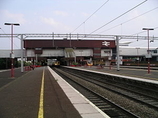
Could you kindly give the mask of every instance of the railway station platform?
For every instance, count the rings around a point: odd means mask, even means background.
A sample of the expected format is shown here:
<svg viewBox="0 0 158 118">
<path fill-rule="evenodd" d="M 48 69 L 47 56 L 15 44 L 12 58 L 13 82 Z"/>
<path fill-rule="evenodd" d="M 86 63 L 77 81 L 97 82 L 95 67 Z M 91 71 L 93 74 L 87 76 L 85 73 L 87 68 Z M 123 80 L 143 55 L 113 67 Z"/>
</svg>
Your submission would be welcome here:
<svg viewBox="0 0 158 118">
<path fill-rule="evenodd" d="M 22 73 L 21 74 L 20 69 L 15 69 L 15 77 L 13 78 L 10 77 L 10 70 L 2 71 L 0 71 L 0 118 L 109 118 L 109 117 L 97 108 L 89 101 L 77 91 L 66 82 L 52 70 L 48 67 L 40 67 L 33 70 Z"/>
<path fill-rule="evenodd" d="M 158 84 L 158 69 L 150 70 L 150 72 L 149 74 L 147 68 L 142 69 L 138 68 L 131 68 L 125 67 L 127 68 L 120 67 L 120 69 L 118 72 L 116 67 L 108 67 L 92 66 L 78 66 L 76 67 L 71 67 L 73 68 L 85 70 L 93 71 L 101 73 L 104 73 L 108 75 L 109 74 L 110 76 L 110 74 L 112 75 L 124 77 L 127 78 L 125 77 L 132 79 L 138 80 L 146 82 L 150 82 Z"/>
</svg>

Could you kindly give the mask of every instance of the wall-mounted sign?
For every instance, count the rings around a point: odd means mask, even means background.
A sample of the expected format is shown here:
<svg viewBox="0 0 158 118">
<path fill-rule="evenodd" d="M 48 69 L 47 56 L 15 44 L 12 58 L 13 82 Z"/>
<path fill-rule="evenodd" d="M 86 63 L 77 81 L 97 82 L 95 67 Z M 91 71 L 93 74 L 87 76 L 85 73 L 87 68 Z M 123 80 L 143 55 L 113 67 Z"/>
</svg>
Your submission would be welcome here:
<svg viewBox="0 0 158 118">
<path fill-rule="evenodd" d="M 105 41 L 101 43 L 103 44 L 101 45 L 107 46 L 107 48 L 110 44 L 110 42 Z"/>
</svg>

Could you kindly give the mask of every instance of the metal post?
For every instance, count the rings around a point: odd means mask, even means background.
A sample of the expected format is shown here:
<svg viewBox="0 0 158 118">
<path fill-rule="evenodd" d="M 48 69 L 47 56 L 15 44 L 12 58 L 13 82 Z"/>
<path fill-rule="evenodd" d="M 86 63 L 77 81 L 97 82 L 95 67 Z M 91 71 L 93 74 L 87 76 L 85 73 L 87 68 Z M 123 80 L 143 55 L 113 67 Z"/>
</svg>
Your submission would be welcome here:
<svg viewBox="0 0 158 118">
<path fill-rule="evenodd" d="M 13 57 L 14 59 L 13 54 L 13 25 L 11 25 L 11 77 L 14 77 L 14 60 Z"/>
<path fill-rule="evenodd" d="M 54 32 L 52 32 L 52 34 L 53 46 L 54 48 Z"/>
<path fill-rule="evenodd" d="M 147 50 L 148 58 L 148 75 L 150 72 L 150 58 L 149 53 L 150 55 L 149 50 L 149 30 L 155 30 L 152 28 L 144 28 L 141 30 L 147 30 L 148 43 L 148 52 Z"/>
<path fill-rule="evenodd" d="M 111 71 L 111 49 L 108 53 L 109 55 L 108 59 L 109 63 L 109 68 Z"/>
<path fill-rule="evenodd" d="M 14 77 L 14 62 L 13 49 L 13 25 L 19 26 L 21 24 L 13 23 L 6 23 L 3 25 L 11 25 L 11 55 L 10 53 L 11 59 L 11 77 Z"/>
<path fill-rule="evenodd" d="M 150 58 L 148 58 L 148 75 L 150 72 Z M 148 56 L 149 54 L 149 30 L 147 30 L 148 40 Z"/>
<path fill-rule="evenodd" d="M 35 53 L 36 63 L 37 65 L 38 59 L 38 55 L 36 54 Z"/>
<path fill-rule="evenodd" d="M 70 49 L 71 47 L 71 32 L 70 34 Z"/>
<path fill-rule="evenodd" d="M 138 63 L 137 61 L 137 66 L 139 66 L 139 62 L 140 58 L 139 60 L 139 54 L 138 49 L 141 49 L 137 47 L 136 50 L 137 48 L 137 59 Z"/>
<path fill-rule="evenodd" d="M 24 54 L 23 50 L 24 46 L 23 41 L 23 34 L 21 34 L 21 72 L 24 72 L 23 62 Z"/>
<path fill-rule="evenodd" d="M 116 45 L 117 50 L 116 48 L 117 58 L 117 71 L 121 70 L 120 69 L 120 67 L 119 63 L 120 65 L 119 54 L 119 38 L 120 37 L 116 36 L 116 41 L 117 47 Z"/>
</svg>

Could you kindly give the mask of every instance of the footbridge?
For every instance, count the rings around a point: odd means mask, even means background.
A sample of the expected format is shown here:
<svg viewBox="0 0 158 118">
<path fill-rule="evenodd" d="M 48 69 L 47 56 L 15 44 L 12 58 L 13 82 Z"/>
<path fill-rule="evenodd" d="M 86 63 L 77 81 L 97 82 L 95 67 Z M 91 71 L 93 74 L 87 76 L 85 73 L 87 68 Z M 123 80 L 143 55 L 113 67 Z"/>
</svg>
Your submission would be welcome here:
<svg viewBox="0 0 158 118">
<path fill-rule="evenodd" d="M 0 58 L 10 58 L 11 57 L 10 52 L 11 54 L 11 50 L 0 50 Z M 21 58 L 21 49 L 15 49 L 14 52 L 14 58 Z M 25 50 L 22 51 L 25 52 Z"/>
</svg>

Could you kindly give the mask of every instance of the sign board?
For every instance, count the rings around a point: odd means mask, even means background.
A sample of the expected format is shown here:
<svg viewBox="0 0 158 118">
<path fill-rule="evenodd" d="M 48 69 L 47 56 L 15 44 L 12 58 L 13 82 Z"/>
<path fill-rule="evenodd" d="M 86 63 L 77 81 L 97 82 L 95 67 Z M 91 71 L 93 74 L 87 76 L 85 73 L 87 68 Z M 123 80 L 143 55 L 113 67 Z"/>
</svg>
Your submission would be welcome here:
<svg viewBox="0 0 158 118">
<path fill-rule="evenodd" d="M 14 57 L 14 53 L 10 53 L 10 58 L 13 58 L 14 60 L 15 55 Z"/>
<path fill-rule="evenodd" d="M 148 58 L 152 58 L 152 55 L 150 54 L 146 54 L 145 57 Z"/>
<path fill-rule="evenodd" d="M 110 44 L 110 42 L 105 41 L 101 43 L 103 44 L 101 45 L 107 46 L 107 48 Z"/>
<path fill-rule="evenodd" d="M 119 60 L 118 64 L 123 64 L 122 59 L 122 57 L 119 57 L 118 62 Z M 117 56 L 116 59 L 117 60 Z M 117 61 L 116 62 L 117 65 Z"/>
</svg>

